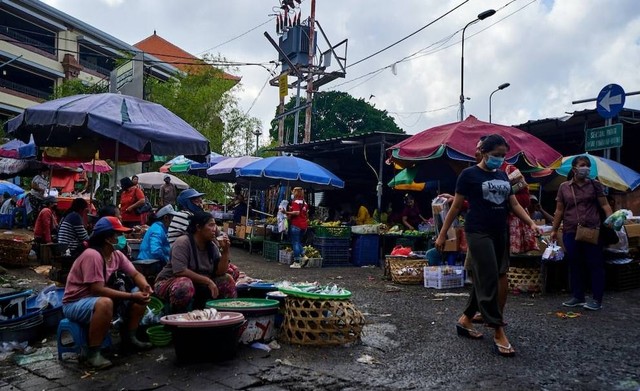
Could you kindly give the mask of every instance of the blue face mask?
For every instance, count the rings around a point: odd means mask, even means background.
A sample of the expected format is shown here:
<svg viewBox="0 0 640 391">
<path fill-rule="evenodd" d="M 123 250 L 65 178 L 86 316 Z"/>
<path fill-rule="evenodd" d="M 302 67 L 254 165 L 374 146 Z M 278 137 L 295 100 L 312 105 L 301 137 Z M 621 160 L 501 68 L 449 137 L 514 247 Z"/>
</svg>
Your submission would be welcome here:
<svg viewBox="0 0 640 391">
<path fill-rule="evenodd" d="M 114 244 L 114 248 L 115 250 L 119 250 L 121 251 L 125 249 L 127 245 L 127 241 L 125 236 L 124 235 L 120 235 L 119 237 L 118 235 L 118 240 L 116 244 Z"/>
<path fill-rule="evenodd" d="M 504 162 L 504 157 L 498 157 L 490 155 L 486 158 L 485 163 L 488 169 L 493 170 L 498 169 Z"/>
</svg>

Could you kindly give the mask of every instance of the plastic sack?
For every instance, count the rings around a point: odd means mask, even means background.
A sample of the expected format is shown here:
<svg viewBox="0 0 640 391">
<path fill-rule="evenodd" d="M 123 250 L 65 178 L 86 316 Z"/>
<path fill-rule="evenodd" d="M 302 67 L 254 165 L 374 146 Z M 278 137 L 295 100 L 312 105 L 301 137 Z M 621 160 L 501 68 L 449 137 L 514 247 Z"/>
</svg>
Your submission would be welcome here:
<svg viewBox="0 0 640 391">
<path fill-rule="evenodd" d="M 552 242 L 546 248 L 542 255 L 542 260 L 551 262 L 560 261 L 564 258 L 564 251 L 556 242 Z"/>
<path fill-rule="evenodd" d="M 146 307 L 146 311 L 143 317 L 140 322 L 141 325 L 152 325 L 159 324 L 160 320 L 161 314 L 154 314 L 154 312 L 148 307 Z"/>
<path fill-rule="evenodd" d="M 631 211 L 624 209 L 620 209 L 609 216 L 605 219 L 604 224 L 610 226 L 616 231 L 620 231 L 627 218 L 634 216 Z"/>
<path fill-rule="evenodd" d="M 279 204 L 278 211 L 276 218 L 277 220 L 277 233 L 285 232 L 288 231 L 288 221 L 287 216 L 285 212 L 288 206 L 288 201 L 284 200 Z"/>
<path fill-rule="evenodd" d="M 38 295 L 36 299 L 36 305 L 38 308 L 45 309 L 48 307 L 58 307 L 62 305 L 62 303 L 59 298 L 57 293 L 55 284 L 51 284 L 42 290 Z"/>
<path fill-rule="evenodd" d="M 409 256 L 412 251 L 412 247 L 404 247 L 400 245 L 396 245 L 393 249 L 390 255 L 395 256 Z"/>
</svg>

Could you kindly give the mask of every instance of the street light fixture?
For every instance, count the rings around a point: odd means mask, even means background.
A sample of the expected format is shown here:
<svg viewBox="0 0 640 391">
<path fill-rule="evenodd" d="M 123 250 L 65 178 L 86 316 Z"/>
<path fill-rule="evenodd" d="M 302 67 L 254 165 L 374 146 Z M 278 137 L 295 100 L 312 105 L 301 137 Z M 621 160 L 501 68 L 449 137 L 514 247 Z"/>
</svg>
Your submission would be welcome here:
<svg viewBox="0 0 640 391">
<path fill-rule="evenodd" d="M 462 33 L 462 38 L 461 42 L 462 46 L 461 62 L 461 78 L 460 101 L 460 115 L 459 120 L 462 121 L 464 120 L 464 99 L 465 101 L 464 92 L 464 44 L 464 40 L 466 28 L 473 24 L 485 19 L 495 14 L 497 12 L 493 9 L 489 9 L 477 15 L 476 19 L 470 22 L 463 28 Z"/>
<path fill-rule="evenodd" d="M 492 123 L 492 106 L 491 101 L 492 103 L 492 97 L 495 92 L 505 89 L 510 86 L 510 83 L 504 83 L 500 85 L 499 85 L 497 89 L 493 91 L 490 95 L 489 102 L 489 123 Z"/>
<path fill-rule="evenodd" d="M 255 156 L 258 156 L 259 140 L 259 138 L 261 134 L 261 130 L 257 129 L 252 132 L 256 137 L 256 145 Z"/>
</svg>

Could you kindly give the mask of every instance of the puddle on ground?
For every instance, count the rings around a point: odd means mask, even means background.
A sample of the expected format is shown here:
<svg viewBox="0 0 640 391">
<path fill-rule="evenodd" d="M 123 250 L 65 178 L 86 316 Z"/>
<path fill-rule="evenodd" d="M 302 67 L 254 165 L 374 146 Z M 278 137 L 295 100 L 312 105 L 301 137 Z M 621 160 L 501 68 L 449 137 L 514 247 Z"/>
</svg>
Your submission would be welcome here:
<svg viewBox="0 0 640 391">
<path fill-rule="evenodd" d="M 383 351 L 387 351 L 392 348 L 398 347 L 399 343 L 388 336 L 389 335 L 396 335 L 397 327 L 390 323 L 376 323 L 365 325 L 362 331 L 361 338 L 362 343 L 366 346 L 372 347 Z"/>
</svg>

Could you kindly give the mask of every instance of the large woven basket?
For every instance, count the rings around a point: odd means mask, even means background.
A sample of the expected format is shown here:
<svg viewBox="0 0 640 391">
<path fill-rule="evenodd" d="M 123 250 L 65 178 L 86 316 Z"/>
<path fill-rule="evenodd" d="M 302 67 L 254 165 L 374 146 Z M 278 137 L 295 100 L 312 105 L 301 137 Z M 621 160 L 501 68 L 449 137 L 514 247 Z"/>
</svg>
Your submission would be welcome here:
<svg viewBox="0 0 640 391">
<path fill-rule="evenodd" d="M 32 247 L 32 242 L 33 238 L 31 236 L 12 233 L 6 232 L 8 233 L 0 233 L 0 263 L 5 265 L 16 266 L 23 266 L 28 264 L 28 257 Z"/>
<path fill-rule="evenodd" d="M 542 292 L 542 278 L 540 268 L 532 268 L 510 267 L 508 273 L 508 282 L 510 291 L 531 292 Z"/>
<path fill-rule="evenodd" d="M 417 259 L 394 257 L 387 257 L 386 260 L 389 266 L 389 272 L 394 283 L 403 284 L 409 284 L 419 285 L 424 283 L 424 275 L 423 271 L 425 266 L 427 266 L 426 260 L 421 258 Z"/>
<path fill-rule="evenodd" d="M 301 298 L 289 296 L 285 302 L 285 311 L 282 331 L 285 341 L 293 344 L 323 346 L 341 345 L 354 342 L 358 340 L 365 322 L 364 315 L 348 300 L 328 300 Z"/>
</svg>

